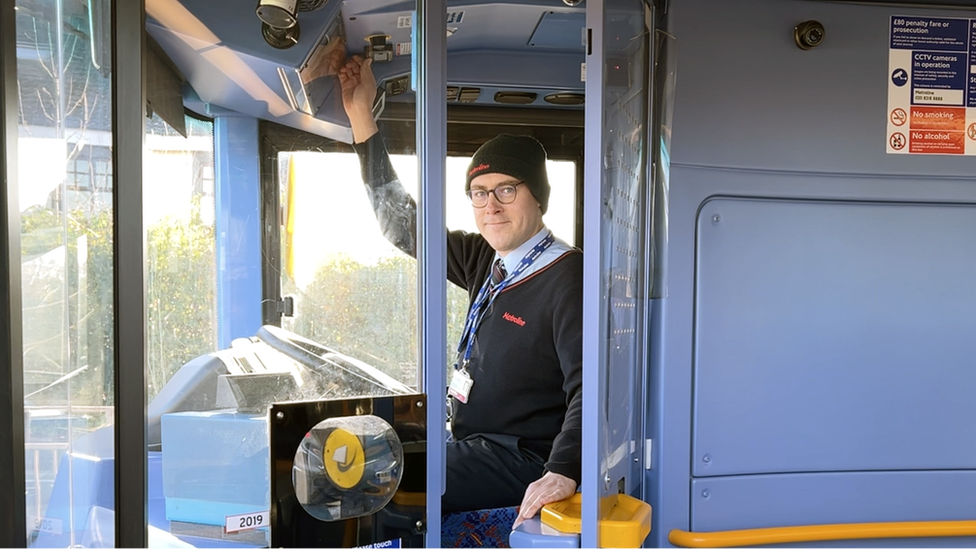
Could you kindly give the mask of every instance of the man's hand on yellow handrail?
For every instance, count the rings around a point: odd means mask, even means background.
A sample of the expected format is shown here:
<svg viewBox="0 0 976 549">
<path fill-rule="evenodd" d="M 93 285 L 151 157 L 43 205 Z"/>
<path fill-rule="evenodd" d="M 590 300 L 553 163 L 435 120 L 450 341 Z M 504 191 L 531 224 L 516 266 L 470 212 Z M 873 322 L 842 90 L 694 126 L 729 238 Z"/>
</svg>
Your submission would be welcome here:
<svg viewBox="0 0 976 549">
<path fill-rule="evenodd" d="M 558 473 L 546 472 L 544 476 L 527 487 L 518 515 L 513 525 L 513 530 L 526 520 L 536 515 L 544 505 L 571 497 L 576 491 L 577 485 L 575 481 Z"/>
</svg>

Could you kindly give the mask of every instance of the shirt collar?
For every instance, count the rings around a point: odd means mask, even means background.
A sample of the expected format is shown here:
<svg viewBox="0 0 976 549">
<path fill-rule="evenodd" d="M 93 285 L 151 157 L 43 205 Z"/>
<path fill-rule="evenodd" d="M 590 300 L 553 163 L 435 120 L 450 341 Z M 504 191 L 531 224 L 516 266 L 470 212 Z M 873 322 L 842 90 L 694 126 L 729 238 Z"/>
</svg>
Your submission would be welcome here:
<svg viewBox="0 0 976 549">
<path fill-rule="evenodd" d="M 550 233 L 549 229 L 544 226 L 539 232 L 517 248 L 502 258 L 507 273 L 512 273 L 516 269 L 523 258 Z M 496 251 L 496 259 L 500 257 Z"/>
</svg>

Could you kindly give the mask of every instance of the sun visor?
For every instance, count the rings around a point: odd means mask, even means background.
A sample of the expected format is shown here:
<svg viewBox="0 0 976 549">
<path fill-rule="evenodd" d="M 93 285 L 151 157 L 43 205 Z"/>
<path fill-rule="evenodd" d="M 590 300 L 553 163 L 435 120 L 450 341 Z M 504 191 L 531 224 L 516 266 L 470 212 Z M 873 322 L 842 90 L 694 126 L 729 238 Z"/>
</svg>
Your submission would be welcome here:
<svg viewBox="0 0 976 549">
<path fill-rule="evenodd" d="M 163 51 L 152 37 L 147 37 L 146 60 L 146 70 L 147 116 L 157 115 L 183 136 L 187 136 L 185 121 L 182 88 L 185 80 Z"/>
</svg>

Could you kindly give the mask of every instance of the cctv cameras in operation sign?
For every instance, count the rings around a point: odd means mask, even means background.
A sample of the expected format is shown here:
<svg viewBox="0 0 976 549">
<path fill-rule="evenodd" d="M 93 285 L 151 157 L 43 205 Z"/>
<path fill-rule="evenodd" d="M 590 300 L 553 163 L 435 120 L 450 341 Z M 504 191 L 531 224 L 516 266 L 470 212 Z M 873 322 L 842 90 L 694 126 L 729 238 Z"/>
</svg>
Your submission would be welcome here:
<svg viewBox="0 0 976 549">
<path fill-rule="evenodd" d="M 890 19 L 886 150 L 888 154 L 921 154 L 976 155 L 976 19 L 893 15 Z"/>
</svg>

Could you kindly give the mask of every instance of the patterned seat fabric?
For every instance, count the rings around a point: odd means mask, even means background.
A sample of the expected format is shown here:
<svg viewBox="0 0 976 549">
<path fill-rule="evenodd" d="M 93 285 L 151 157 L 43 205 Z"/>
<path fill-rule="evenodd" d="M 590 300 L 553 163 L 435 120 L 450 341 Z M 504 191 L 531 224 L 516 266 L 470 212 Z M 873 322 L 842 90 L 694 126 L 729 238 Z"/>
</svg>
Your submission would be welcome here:
<svg viewBox="0 0 976 549">
<path fill-rule="evenodd" d="M 492 547 L 507 548 L 512 526 L 517 515 L 517 507 L 507 507 L 449 514 L 442 517 L 441 538 L 441 547 L 457 548 L 462 547 Z"/>
</svg>

